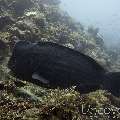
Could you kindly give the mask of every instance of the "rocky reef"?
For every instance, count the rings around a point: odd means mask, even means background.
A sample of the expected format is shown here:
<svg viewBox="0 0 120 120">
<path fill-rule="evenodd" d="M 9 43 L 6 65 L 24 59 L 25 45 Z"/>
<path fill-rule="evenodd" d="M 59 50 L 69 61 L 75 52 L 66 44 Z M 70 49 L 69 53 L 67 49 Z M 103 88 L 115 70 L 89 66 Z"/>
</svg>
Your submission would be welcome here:
<svg viewBox="0 0 120 120">
<path fill-rule="evenodd" d="M 54 89 L 56 90 L 42 88 L 38 86 L 32 84 L 28 82 L 22 82 L 19 80 L 17 80 L 9 74 L 9 70 L 6 65 L 8 59 L 11 54 L 15 38 L 18 38 L 22 40 L 37 41 L 49 41 L 57 43 L 61 45 L 66 46 L 81 52 L 95 59 L 99 63 L 106 69 L 110 71 L 115 71 L 116 67 L 119 72 L 118 61 L 114 66 L 112 63 L 114 60 L 112 56 L 116 55 L 118 59 L 118 55 L 114 54 L 106 49 L 103 40 L 99 35 L 98 30 L 91 27 L 85 30 L 83 25 L 77 22 L 64 11 L 60 7 L 60 0 L 0 0 L 0 119 L 5 119 L 32 120 L 94 120 L 98 119 L 101 120 L 114 120 L 120 119 L 120 100 L 112 95 L 106 91 L 99 90 L 95 92 L 88 94 L 82 95 L 74 90 L 74 87 L 69 89 L 64 90 Z"/>
</svg>

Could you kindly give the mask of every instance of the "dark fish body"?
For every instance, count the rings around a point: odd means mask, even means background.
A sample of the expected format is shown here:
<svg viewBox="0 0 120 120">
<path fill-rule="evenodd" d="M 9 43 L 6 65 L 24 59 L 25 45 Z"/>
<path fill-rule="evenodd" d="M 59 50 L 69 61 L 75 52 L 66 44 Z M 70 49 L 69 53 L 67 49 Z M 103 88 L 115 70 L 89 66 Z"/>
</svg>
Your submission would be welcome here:
<svg viewBox="0 0 120 120">
<path fill-rule="evenodd" d="M 78 86 L 76 87 L 80 92 L 84 93 L 92 91 L 100 88 L 101 84 L 105 87 L 106 87 L 104 84 L 108 77 L 107 75 L 106 77 L 106 72 L 103 67 L 102 67 L 94 60 L 92 58 L 72 49 L 62 46 L 59 45 L 55 43 L 48 42 L 44 42 L 32 43 L 25 41 L 21 41 L 17 43 L 16 44 L 13 50 L 13 53 L 8 63 L 8 67 L 10 68 L 17 78 L 19 78 L 23 80 L 29 81 L 38 85 L 39 85 L 52 88 L 58 88 L 56 87 L 63 88 L 67 88 L 73 86 Z M 112 88 L 107 87 L 108 88 L 110 89 Z"/>
</svg>

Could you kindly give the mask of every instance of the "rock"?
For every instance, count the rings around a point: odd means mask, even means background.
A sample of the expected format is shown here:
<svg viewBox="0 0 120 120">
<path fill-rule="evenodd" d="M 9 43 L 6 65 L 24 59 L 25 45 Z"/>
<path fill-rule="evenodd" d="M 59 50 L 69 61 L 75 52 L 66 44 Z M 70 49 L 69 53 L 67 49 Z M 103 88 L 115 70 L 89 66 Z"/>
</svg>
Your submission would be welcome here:
<svg viewBox="0 0 120 120">
<path fill-rule="evenodd" d="M 0 61 L 2 61 L 6 56 L 8 47 L 4 41 L 0 40 Z"/>
<path fill-rule="evenodd" d="M 0 30 L 1 30 L 8 25 L 13 24 L 15 22 L 13 18 L 9 16 L 0 16 Z"/>
<path fill-rule="evenodd" d="M 20 16 L 24 14 L 25 9 L 29 9 L 30 8 L 34 5 L 32 1 L 33 0 L 16 0 L 12 2 L 9 6 L 15 13 L 17 17 L 18 16 L 20 15 Z"/>
</svg>

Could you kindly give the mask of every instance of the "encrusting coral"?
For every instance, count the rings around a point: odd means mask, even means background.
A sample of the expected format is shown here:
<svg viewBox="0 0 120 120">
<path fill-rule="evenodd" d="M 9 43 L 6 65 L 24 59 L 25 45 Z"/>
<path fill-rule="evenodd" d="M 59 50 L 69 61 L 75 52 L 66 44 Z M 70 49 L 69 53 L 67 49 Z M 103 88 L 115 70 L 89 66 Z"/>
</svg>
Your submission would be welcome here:
<svg viewBox="0 0 120 120">
<path fill-rule="evenodd" d="M 65 12 L 61 10 L 59 6 L 60 2 L 59 0 L 0 0 L 0 26 L 3 25 L 0 29 L 0 58 L 3 58 L 0 67 L 0 119 L 2 120 L 6 119 L 29 120 L 35 119 L 33 120 L 91 120 L 89 119 L 96 120 L 107 120 L 120 119 L 120 112 L 119 108 L 120 102 L 119 98 L 116 98 L 106 91 L 99 90 L 88 94 L 82 95 L 74 90 L 74 87 L 67 89 L 63 90 L 57 89 L 46 89 L 35 85 L 28 82 L 23 82 L 17 80 L 9 74 L 9 71 L 6 65 L 8 59 L 11 54 L 11 51 L 13 47 L 13 38 L 17 37 L 22 40 L 39 41 L 51 41 L 77 50 L 92 57 L 107 69 L 115 68 L 111 64 L 111 57 L 104 45 L 103 40 L 97 33 L 97 29 L 89 28 L 87 32 L 84 28 L 84 26 L 74 20 Z M 116 65 L 116 69 L 117 68 L 119 61 Z"/>
</svg>

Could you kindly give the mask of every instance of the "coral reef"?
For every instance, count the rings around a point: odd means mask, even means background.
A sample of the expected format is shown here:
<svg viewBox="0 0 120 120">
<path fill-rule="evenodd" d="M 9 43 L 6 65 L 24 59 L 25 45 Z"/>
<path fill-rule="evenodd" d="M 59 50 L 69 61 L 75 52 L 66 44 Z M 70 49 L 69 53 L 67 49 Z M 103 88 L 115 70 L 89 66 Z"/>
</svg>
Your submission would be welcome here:
<svg viewBox="0 0 120 120">
<path fill-rule="evenodd" d="M 96 120 L 114 120 L 120 119 L 120 110 L 119 108 L 120 104 L 120 100 L 105 91 L 99 90 L 86 95 L 82 95 L 74 90 L 75 87 L 64 90 L 54 89 L 56 90 L 42 88 L 38 86 L 32 84 L 28 82 L 22 82 L 17 80 L 9 74 L 9 70 L 6 65 L 8 59 L 11 54 L 11 51 L 13 47 L 14 41 L 17 37 L 22 40 L 39 41 L 51 41 L 77 50 L 93 58 L 107 69 L 111 71 L 115 71 L 120 70 L 119 65 L 119 61 L 113 66 L 112 62 L 116 60 L 113 59 L 113 55 L 116 55 L 116 58 L 120 58 L 117 55 L 107 51 L 104 45 L 103 39 L 99 35 L 99 29 L 95 29 L 90 27 L 87 31 L 84 28 L 84 26 L 74 20 L 65 12 L 61 10 L 59 6 L 60 2 L 59 0 L 0 0 L 0 119 L 2 120 L 6 119 L 7 120 L 11 119 L 26 120 L 32 119 L 37 120 L 91 120 L 89 119 Z M 114 69 L 119 68 L 116 70 Z"/>
</svg>

